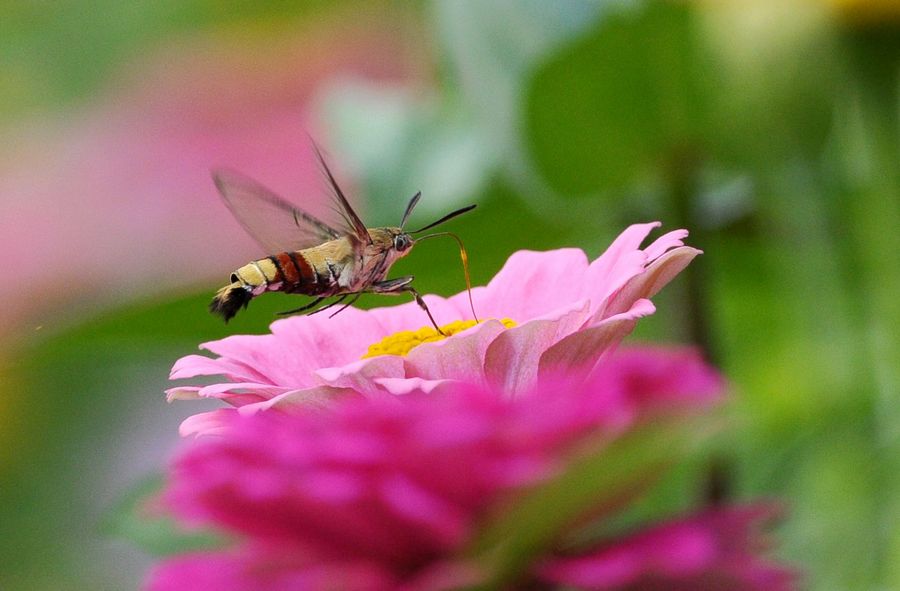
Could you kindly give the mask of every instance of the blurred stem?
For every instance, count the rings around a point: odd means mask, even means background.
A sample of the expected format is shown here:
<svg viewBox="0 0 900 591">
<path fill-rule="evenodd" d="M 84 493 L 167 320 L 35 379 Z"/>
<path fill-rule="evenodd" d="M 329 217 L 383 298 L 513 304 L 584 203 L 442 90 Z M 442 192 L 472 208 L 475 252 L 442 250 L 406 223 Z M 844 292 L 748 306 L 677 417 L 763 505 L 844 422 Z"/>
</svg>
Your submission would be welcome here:
<svg viewBox="0 0 900 591">
<path fill-rule="evenodd" d="M 700 191 L 700 176 L 704 163 L 701 150 L 690 144 L 672 149 L 664 169 L 669 208 L 674 214 L 674 226 L 688 228 L 691 232 L 691 244 L 701 249 L 709 242 L 709 229 L 697 217 L 696 198 Z M 712 335 L 707 270 L 702 257 L 683 272 L 684 281 L 683 302 L 676 308 L 684 311 L 680 329 L 690 342 L 697 346 L 709 362 L 718 366 L 721 360 Z M 712 457 L 709 462 L 704 489 L 704 500 L 709 505 L 719 504 L 729 497 L 731 486 L 728 463 L 722 457 Z"/>
<path fill-rule="evenodd" d="M 850 99 L 840 117 L 855 122 L 850 144 L 857 148 L 846 165 L 841 189 L 847 205 L 848 220 L 859 280 L 854 286 L 859 304 L 863 326 L 866 366 L 861 368 L 874 391 L 874 448 L 880 459 L 879 487 L 883 492 L 884 502 L 878 507 L 880 528 L 877 547 L 883 548 L 878 564 L 883 570 L 882 585 L 893 588 L 900 584 L 900 535 L 894 527 L 900 518 L 900 500 L 896 497 L 900 486 L 900 374 L 900 346 L 895 328 L 900 325 L 900 282 L 896 271 L 900 266 L 900 242 L 897 231 L 900 226 L 900 38 L 897 22 L 885 21 L 876 25 L 849 32 L 846 38 L 851 57 Z"/>
<path fill-rule="evenodd" d="M 701 249 L 708 242 L 707 229 L 695 217 L 694 201 L 699 191 L 699 178 L 703 163 L 701 153 L 690 145 L 673 150 L 665 165 L 666 187 L 670 210 L 674 213 L 674 226 L 688 228 L 691 232 L 691 244 Z M 682 316 L 681 332 L 687 336 L 688 340 L 700 348 L 707 359 L 714 364 L 719 361 L 711 334 L 705 272 L 706 267 L 700 258 L 683 272 L 685 289 L 683 305 L 678 308 L 687 312 Z"/>
</svg>

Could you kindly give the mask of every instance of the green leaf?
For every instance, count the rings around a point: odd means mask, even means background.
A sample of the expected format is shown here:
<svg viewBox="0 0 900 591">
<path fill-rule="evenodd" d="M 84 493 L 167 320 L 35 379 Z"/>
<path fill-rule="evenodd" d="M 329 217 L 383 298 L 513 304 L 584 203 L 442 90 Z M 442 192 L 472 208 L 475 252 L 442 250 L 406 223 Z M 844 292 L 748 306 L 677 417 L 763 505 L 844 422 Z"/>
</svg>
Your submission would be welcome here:
<svg viewBox="0 0 900 591">
<path fill-rule="evenodd" d="M 506 588 L 525 573 L 529 565 L 583 517 L 600 514 L 605 517 L 618 513 L 697 443 L 698 437 L 706 435 L 709 430 L 700 428 L 696 421 L 687 420 L 682 416 L 658 417 L 608 444 L 601 443 L 590 451 L 572 461 L 562 474 L 527 494 L 486 524 L 468 553 L 487 575 L 486 588 Z"/>
<path fill-rule="evenodd" d="M 706 95 L 702 92 L 701 83 L 707 76 L 706 62 L 701 53 L 690 9 L 682 4 L 651 2 L 639 10 L 623 10 L 608 15 L 584 37 L 552 57 L 535 71 L 526 96 L 526 133 L 534 162 L 547 181 L 558 191 L 574 194 L 587 193 L 624 186 L 658 163 L 665 151 L 691 141 L 704 126 Z"/>
<path fill-rule="evenodd" d="M 163 556 L 224 547 L 226 541 L 223 537 L 210 531 L 202 531 L 187 532 L 179 528 L 174 519 L 162 513 L 161 508 L 157 508 L 157 498 L 162 487 L 162 477 L 156 476 L 147 479 L 125 496 L 109 515 L 103 524 L 103 529 L 109 534 L 127 539 L 153 556 Z"/>
</svg>

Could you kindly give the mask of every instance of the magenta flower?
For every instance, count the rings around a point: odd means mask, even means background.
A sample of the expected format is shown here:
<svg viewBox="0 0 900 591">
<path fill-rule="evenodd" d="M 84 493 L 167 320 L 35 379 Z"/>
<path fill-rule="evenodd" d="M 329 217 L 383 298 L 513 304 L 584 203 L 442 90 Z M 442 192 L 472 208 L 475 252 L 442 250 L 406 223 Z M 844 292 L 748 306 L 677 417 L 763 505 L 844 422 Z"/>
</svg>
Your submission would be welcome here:
<svg viewBox="0 0 900 591">
<path fill-rule="evenodd" d="M 478 549 L 487 525 L 508 513 L 518 515 L 516 523 L 535 517 L 534 513 L 516 513 L 517 501 L 565 477 L 590 457 L 593 472 L 615 462 L 615 445 L 652 417 L 686 416 L 719 399 L 722 380 L 691 351 L 636 349 L 605 357 L 590 380 L 575 383 L 546 379 L 537 388 L 512 398 L 496 388 L 452 383 L 429 395 L 420 389 L 402 397 L 350 397 L 333 402 L 330 412 L 231 414 L 219 436 L 194 441 L 174 465 L 164 500 L 182 520 L 194 525 L 218 527 L 237 541 L 233 548 L 170 559 L 155 570 L 148 587 L 153 591 L 290 589 L 393 590 L 438 590 L 480 585 L 494 589 L 499 575 L 491 560 L 498 552 Z M 597 539 L 575 555 L 561 553 L 574 529 L 616 511 L 649 484 L 647 465 L 624 463 L 623 472 L 614 474 L 612 491 L 593 490 L 577 513 L 561 513 L 552 520 L 552 529 L 530 546 L 514 581 L 523 585 L 574 585 L 578 588 L 687 588 L 694 581 L 715 581 L 723 589 L 788 589 L 788 572 L 759 558 L 751 528 L 762 514 L 750 509 L 725 509 L 626 536 Z M 540 507 L 552 516 L 565 502 Z"/>
<path fill-rule="evenodd" d="M 679 230 L 663 235 L 643 250 L 640 245 L 657 223 L 630 226 L 593 262 L 578 248 L 544 252 L 518 251 L 486 286 L 473 289 L 475 307 L 483 322 L 476 324 L 471 316 L 465 291 L 449 298 L 426 296 L 429 307 L 450 338 L 442 338 L 430 327 L 414 330 L 425 324 L 421 310 L 413 303 L 367 311 L 349 309 L 332 319 L 324 316 L 297 316 L 273 322 L 270 335 L 234 336 L 201 345 L 219 357 L 188 355 L 173 366 L 171 379 L 224 375 L 228 381 L 205 386 L 179 386 L 168 391 L 169 399 L 218 398 L 247 415 L 274 406 L 323 405 L 342 395 L 360 395 L 371 398 L 420 391 L 428 392 L 455 382 L 487 384 L 512 396 L 531 390 L 541 377 L 559 373 L 588 372 L 605 353 L 631 331 L 638 319 L 655 311 L 649 300 L 700 252 L 682 244 L 688 232 Z M 219 430 L 233 408 L 195 415 L 182 424 L 183 435 Z"/>
<path fill-rule="evenodd" d="M 778 591 L 792 588 L 794 573 L 773 563 L 768 563 L 758 555 L 767 547 L 764 540 L 754 534 L 754 527 L 771 520 L 777 514 L 772 506 L 759 505 L 713 509 L 663 525 L 653 527 L 607 544 L 583 556 L 553 559 L 540 569 L 543 579 L 572 588 L 601 591 L 620 589 L 734 591 L 767 590 Z"/>
</svg>

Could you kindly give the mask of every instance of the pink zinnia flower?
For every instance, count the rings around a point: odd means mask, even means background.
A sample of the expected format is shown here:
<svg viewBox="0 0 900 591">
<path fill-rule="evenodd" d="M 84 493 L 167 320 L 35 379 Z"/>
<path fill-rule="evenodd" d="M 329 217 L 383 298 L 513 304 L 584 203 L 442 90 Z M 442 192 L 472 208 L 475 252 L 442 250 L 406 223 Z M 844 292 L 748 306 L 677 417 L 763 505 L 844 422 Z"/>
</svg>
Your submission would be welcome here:
<svg viewBox="0 0 900 591">
<path fill-rule="evenodd" d="M 201 345 L 219 357 L 191 355 L 177 361 L 170 376 L 175 379 L 224 374 L 228 381 L 204 386 L 180 386 L 168 391 L 169 399 L 219 398 L 246 414 L 275 406 L 328 404 L 337 396 L 352 394 L 374 397 L 407 393 L 414 390 L 430 391 L 452 383 L 482 383 L 514 396 L 532 389 L 540 377 L 559 373 L 588 372 L 606 352 L 630 332 L 639 318 L 655 311 L 649 299 L 689 263 L 700 251 L 683 245 L 687 230 L 669 232 L 641 250 L 640 245 L 658 222 L 630 226 L 592 263 L 581 249 L 563 249 L 546 252 L 518 251 L 486 286 L 475 288 L 472 294 L 481 322 L 476 325 L 470 314 L 466 291 L 449 298 L 425 296 L 432 313 L 452 337 L 440 338 L 432 328 L 416 329 L 424 324 L 422 311 L 413 303 L 365 311 L 350 308 L 332 319 L 325 316 L 297 316 L 273 322 L 270 335 L 234 336 Z M 233 408 L 195 415 L 182 424 L 183 435 L 218 430 Z"/>
<path fill-rule="evenodd" d="M 517 523 L 539 517 L 533 512 L 515 511 L 518 501 L 568 477 L 602 472 L 615 457 L 615 445 L 650 417 L 683 416 L 718 399 L 722 381 L 694 352 L 652 349 L 621 352 L 604 359 L 594 377 L 577 384 L 548 380 L 514 398 L 491 387 L 452 384 L 428 395 L 420 389 L 402 397 L 351 397 L 334 402 L 329 412 L 267 413 L 229 418 L 221 436 L 195 441 L 175 463 L 164 500 L 185 522 L 224 529 L 237 543 L 233 548 L 174 558 L 162 564 L 151 578 L 152 591 L 205 590 L 239 591 L 255 589 L 438 590 L 504 582 L 573 585 L 580 588 L 623 589 L 645 584 L 663 588 L 690 588 L 691 583 L 713 581 L 723 589 L 787 589 L 787 572 L 758 558 L 750 527 L 763 515 L 748 509 L 724 509 L 634 534 L 596 540 L 574 556 L 559 553 L 576 526 L 596 525 L 647 486 L 657 468 L 620 462 L 621 470 L 608 478 L 608 489 L 579 491 L 582 500 L 574 513 L 567 493 L 539 511 L 544 530 L 517 555 L 521 565 L 512 576 L 500 572 L 494 558 L 507 547 L 506 529 L 486 548 L 478 549 L 494 524 L 513 514 Z"/>
</svg>

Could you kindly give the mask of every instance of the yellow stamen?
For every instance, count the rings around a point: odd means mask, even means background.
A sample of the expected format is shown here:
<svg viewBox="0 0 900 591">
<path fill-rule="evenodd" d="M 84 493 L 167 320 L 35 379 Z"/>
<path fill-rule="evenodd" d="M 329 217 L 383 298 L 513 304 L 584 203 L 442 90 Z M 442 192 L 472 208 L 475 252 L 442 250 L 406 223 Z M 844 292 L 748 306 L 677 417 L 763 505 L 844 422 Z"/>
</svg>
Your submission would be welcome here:
<svg viewBox="0 0 900 591">
<path fill-rule="evenodd" d="M 460 320 L 441 326 L 442 336 L 433 326 L 425 326 L 415 331 L 401 331 L 385 337 L 380 341 L 369 346 L 367 352 L 363 355 L 362 359 L 383 355 L 394 355 L 405 356 L 411 350 L 422 343 L 438 341 L 463 331 L 474 326 L 478 322 L 474 320 Z M 516 327 L 516 322 L 508 318 L 504 318 L 499 321 L 507 328 Z"/>
</svg>

